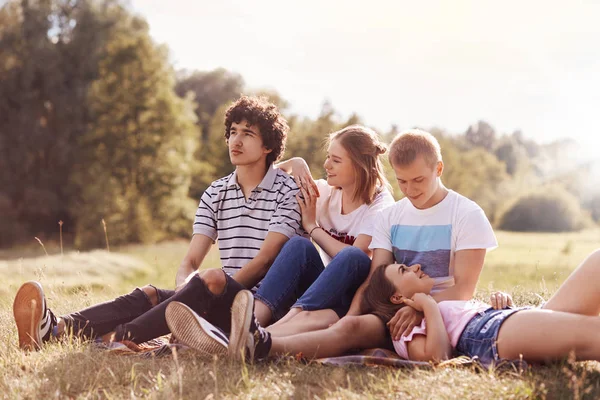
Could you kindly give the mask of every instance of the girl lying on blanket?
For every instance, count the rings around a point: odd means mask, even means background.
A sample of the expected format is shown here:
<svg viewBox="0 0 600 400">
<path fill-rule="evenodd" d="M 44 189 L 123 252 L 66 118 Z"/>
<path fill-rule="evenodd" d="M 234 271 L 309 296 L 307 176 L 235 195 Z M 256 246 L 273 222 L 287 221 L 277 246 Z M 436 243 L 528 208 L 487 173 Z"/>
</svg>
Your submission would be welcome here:
<svg viewBox="0 0 600 400">
<path fill-rule="evenodd" d="M 476 356 L 485 364 L 496 363 L 503 359 L 513 360 L 521 358 L 530 362 L 548 361 L 564 358 L 573 350 L 578 360 L 600 360 L 600 341 L 597 336 L 600 331 L 600 250 L 596 250 L 582 263 L 561 286 L 552 298 L 541 308 L 528 307 L 495 309 L 486 304 L 475 301 L 444 301 L 437 303 L 429 294 L 435 280 L 422 272 L 419 265 L 407 266 L 400 264 L 382 265 L 374 271 L 363 298 L 363 311 L 376 315 L 386 322 L 401 308 L 408 306 L 424 313 L 425 317 L 421 325 L 414 328 L 410 334 L 393 343 L 396 351 L 403 358 L 422 361 L 441 361 L 449 358 L 456 353 L 472 357 Z"/>
</svg>

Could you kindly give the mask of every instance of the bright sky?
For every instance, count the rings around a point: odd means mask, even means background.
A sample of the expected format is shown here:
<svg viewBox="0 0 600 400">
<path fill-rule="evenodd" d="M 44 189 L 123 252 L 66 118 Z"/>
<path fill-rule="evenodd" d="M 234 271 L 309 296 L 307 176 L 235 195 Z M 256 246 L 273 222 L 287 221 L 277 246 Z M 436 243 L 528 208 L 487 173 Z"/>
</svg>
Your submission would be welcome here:
<svg viewBox="0 0 600 400">
<path fill-rule="evenodd" d="M 568 136 L 596 151 L 600 145 L 600 1 L 502 1 L 472 0 L 432 1 L 328 0 L 276 1 L 132 0 L 133 8 L 148 19 L 154 39 L 168 45 L 175 68 L 206 70 L 222 67 L 240 73 L 251 88 L 274 88 L 291 103 L 293 112 L 312 117 L 318 115 L 324 100 L 328 98 L 343 118 L 355 110 L 366 123 L 385 131 L 394 123 L 401 128 L 439 126 L 451 132 L 462 132 L 479 119 L 486 120 L 502 133 L 521 129 L 525 136 L 542 143 Z"/>
</svg>

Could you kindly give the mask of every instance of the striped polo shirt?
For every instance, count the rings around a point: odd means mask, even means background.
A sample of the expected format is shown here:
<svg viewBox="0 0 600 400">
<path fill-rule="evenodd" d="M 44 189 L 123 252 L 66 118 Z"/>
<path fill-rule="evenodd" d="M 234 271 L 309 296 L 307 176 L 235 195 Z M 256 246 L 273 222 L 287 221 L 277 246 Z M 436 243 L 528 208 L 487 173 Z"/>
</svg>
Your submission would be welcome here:
<svg viewBox="0 0 600 400">
<path fill-rule="evenodd" d="M 295 197 L 299 190 L 293 178 L 282 170 L 274 168 L 272 164 L 260 184 L 252 191 L 248 199 L 245 198 L 237 179 L 236 171 L 229 175 L 213 182 L 202 195 L 193 226 L 193 233 L 205 235 L 218 242 L 222 267 L 227 274 L 233 275 L 257 255 L 268 232 L 278 232 L 290 238 L 304 233 L 301 224 L 300 208 Z"/>
</svg>

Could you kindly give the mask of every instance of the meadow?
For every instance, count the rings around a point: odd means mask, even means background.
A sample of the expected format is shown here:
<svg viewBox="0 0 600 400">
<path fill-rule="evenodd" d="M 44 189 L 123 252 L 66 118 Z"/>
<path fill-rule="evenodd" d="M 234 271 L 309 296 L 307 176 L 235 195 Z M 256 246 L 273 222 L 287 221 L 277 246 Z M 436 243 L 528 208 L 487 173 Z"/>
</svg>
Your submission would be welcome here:
<svg viewBox="0 0 600 400">
<path fill-rule="evenodd" d="M 232 364 L 225 360 L 203 360 L 189 353 L 152 359 L 112 355 L 75 340 L 58 342 L 45 346 L 42 351 L 27 354 L 19 351 L 12 313 L 12 300 L 20 284 L 33 278 L 43 283 L 50 308 L 58 314 L 76 310 L 130 291 L 133 287 L 151 283 L 161 287 L 173 287 L 176 270 L 187 248 L 186 241 L 172 241 L 149 246 L 127 246 L 107 251 L 78 252 L 66 251 L 62 254 L 57 244 L 0 251 L 0 275 L 4 284 L 0 289 L 0 397 L 5 398 L 107 398 L 142 398 L 163 399 L 186 398 L 289 398 L 300 399 L 377 398 L 600 398 L 600 364 L 596 362 L 574 362 L 567 360 L 548 366 L 532 366 L 527 371 L 483 369 L 472 367 L 434 367 L 430 369 L 393 369 L 385 367 L 331 367 L 309 362 L 301 363 L 290 357 L 259 364 Z M 538 304 L 552 295 L 560 284 L 587 254 L 600 246 L 600 230 L 589 230 L 580 233 L 554 234 L 497 232 L 500 247 L 488 254 L 475 297 L 486 300 L 491 290 L 503 290 L 512 293 L 517 305 Z M 218 253 L 213 248 L 205 265 L 219 266 Z"/>
</svg>

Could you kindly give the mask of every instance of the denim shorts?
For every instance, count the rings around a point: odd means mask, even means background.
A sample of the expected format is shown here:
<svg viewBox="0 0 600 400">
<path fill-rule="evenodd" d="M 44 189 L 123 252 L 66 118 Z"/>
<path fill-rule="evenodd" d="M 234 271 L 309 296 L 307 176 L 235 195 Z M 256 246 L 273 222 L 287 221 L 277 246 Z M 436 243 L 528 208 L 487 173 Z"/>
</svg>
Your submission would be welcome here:
<svg viewBox="0 0 600 400">
<path fill-rule="evenodd" d="M 475 315 L 468 323 L 464 329 L 457 343 L 456 350 L 462 355 L 473 357 L 477 356 L 480 362 L 486 366 L 497 363 L 501 360 L 498 354 L 497 347 L 498 333 L 504 321 L 516 312 L 531 307 L 523 307 L 519 308 L 508 308 L 497 310 L 490 308 Z"/>
</svg>

